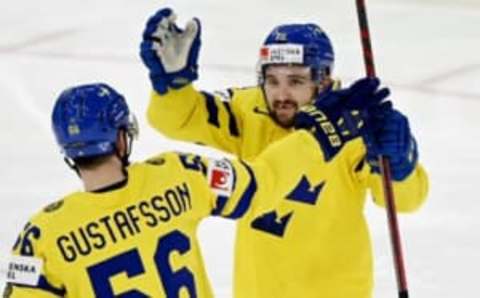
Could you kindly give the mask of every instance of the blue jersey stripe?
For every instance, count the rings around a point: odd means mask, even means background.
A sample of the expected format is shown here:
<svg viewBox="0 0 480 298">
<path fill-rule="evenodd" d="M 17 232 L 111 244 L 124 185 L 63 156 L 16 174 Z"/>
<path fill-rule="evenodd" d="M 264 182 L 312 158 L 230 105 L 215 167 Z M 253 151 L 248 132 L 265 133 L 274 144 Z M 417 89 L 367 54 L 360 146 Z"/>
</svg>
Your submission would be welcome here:
<svg viewBox="0 0 480 298">
<path fill-rule="evenodd" d="M 219 195 L 216 200 L 216 205 L 215 209 L 212 210 L 211 214 L 215 216 L 221 215 L 222 212 L 225 206 L 228 201 L 228 197 Z"/>
<path fill-rule="evenodd" d="M 228 218 L 236 219 L 242 216 L 243 216 L 250 206 L 252 199 L 255 194 L 257 190 L 257 184 L 256 179 L 251 168 L 246 164 L 243 161 L 242 164 L 246 169 L 250 177 L 250 181 L 247 187 L 234 210 L 231 214 L 224 216 Z"/>
<path fill-rule="evenodd" d="M 231 109 L 231 106 L 229 102 L 224 102 L 224 105 L 226 109 L 229 116 L 229 131 L 232 136 L 236 136 L 237 137 L 240 135 L 236 119 Z"/>
<path fill-rule="evenodd" d="M 41 275 L 38 282 L 38 285 L 36 286 L 23 285 L 23 284 L 10 283 L 12 286 L 29 288 L 43 290 L 51 293 L 59 297 L 65 297 L 66 294 L 66 290 L 64 288 L 60 288 L 60 289 L 53 286 L 48 282 L 44 275 Z"/>
<path fill-rule="evenodd" d="M 215 126 L 215 127 L 219 128 L 220 126 L 218 115 L 218 108 L 216 104 L 214 96 L 212 94 L 205 92 L 201 92 L 205 97 L 206 109 L 207 107 L 208 115 L 208 123 Z"/>
</svg>

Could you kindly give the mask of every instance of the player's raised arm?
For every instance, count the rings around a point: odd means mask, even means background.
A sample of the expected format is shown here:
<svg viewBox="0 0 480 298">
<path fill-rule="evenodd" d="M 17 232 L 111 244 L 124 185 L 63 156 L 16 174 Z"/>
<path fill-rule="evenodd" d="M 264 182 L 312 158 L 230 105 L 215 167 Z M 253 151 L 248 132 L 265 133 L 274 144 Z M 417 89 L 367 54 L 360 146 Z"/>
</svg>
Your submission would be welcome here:
<svg viewBox="0 0 480 298">
<path fill-rule="evenodd" d="M 192 84 L 198 77 L 198 59 L 201 43 L 201 28 L 200 21 L 195 18 L 189 21 L 183 29 L 177 25 L 175 13 L 167 7 L 158 11 L 147 21 L 140 48 L 140 55 L 149 72 L 149 76 L 153 89 L 147 114 L 150 125 L 163 134 L 170 137 L 209 145 L 233 153 L 238 153 L 239 139 L 241 127 L 241 117 L 237 108 L 230 100 L 226 100 L 209 93 L 197 91 Z"/>
</svg>

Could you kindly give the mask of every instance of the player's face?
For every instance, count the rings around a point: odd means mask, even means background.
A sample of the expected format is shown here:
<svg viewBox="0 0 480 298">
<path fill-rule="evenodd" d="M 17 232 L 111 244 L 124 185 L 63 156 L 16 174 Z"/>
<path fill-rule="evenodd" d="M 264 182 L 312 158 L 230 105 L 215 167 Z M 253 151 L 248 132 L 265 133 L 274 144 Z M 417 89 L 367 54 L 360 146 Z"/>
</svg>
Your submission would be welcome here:
<svg viewBox="0 0 480 298">
<path fill-rule="evenodd" d="M 310 102 L 314 96 L 317 88 L 311 77 L 311 72 L 309 68 L 304 66 L 298 66 L 276 65 L 267 67 L 265 71 L 264 91 L 271 115 L 278 124 L 287 128 L 293 126 L 294 117 L 300 107 Z"/>
</svg>

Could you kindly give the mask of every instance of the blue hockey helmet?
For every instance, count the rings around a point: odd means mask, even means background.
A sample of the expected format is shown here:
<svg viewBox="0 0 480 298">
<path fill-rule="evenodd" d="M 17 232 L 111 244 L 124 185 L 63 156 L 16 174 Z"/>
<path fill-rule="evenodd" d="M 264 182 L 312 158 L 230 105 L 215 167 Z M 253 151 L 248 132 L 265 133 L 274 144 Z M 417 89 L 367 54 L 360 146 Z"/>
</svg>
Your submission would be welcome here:
<svg viewBox="0 0 480 298">
<path fill-rule="evenodd" d="M 258 67 L 260 84 L 262 84 L 264 80 L 265 67 L 269 65 L 280 64 L 302 65 L 310 67 L 312 72 L 312 79 L 317 82 L 322 81 L 324 77 L 332 72 L 334 63 L 334 54 L 333 47 L 329 38 L 325 32 L 318 26 L 311 23 L 305 24 L 286 24 L 275 27 L 267 37 L 260 50 Z"/>
<path fill-rule="evenodd" d="M 114 152 L 119 129 L 124 129 L 131 138 L 135 137 L 138 132 L 138 127 L 134 118 L 130 113 L 128 106 L 123 96 L 106 84 L 100 83 L 77 86 L 67 89 L 61 93 L 57 100 L 53 109 L 52 118 L 52 126 L 57 142 L 61 148 L 64 155 L 68 158 L 72 159 L 105 155 Z"/>
</svg>

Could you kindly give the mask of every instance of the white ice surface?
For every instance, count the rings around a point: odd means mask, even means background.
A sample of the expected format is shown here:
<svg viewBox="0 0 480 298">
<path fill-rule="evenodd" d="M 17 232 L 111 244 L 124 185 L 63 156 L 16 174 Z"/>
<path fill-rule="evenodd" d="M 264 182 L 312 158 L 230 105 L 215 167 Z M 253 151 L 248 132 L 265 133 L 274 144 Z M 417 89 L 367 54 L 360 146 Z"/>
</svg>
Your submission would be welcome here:
<svg viewBox="0 0 480 298">
<path fill-rule="evenodd" d="M 74 173 L 67 170 L 60 156 L 51 133 L 49 119 L 52 103 L 61 90 L 70 85 L 95 81 L 106 81 L 125 94 L 140 121 L 142 138 L 135 144 L 134 159 L 140 159 L 160 151 L 190 147 L 186 144 L 165 140 L 147 126 L 144 116 L 150 89 L 146 71 L 138 56 L 138 44 L 146 18 L 158 8 L 167 5 L 175 8 L 182 23 L 194 15 L 201 19 L 203 27 L 200 79 L 196 84 L 201 89 L 212 90 L 228 86 L 250 85 L 255 83 L 254 68 L 258 46 L 274 25 L 286 22 L 318 22 L 329 33 L 336 50 L 336 75 L 348 83 L 363 74 L 363 68 L 354 1 L 260 0 L 225 1 L 203 0 L 191 1 L 101 0 L 66 1 L 54 0 L 32 1 L 0 1 L 0 218 L 3 224 L 0 230 L 0 265 L 29 216 L 41 207 L 80 185 Z M 480 4 L 480 0 L 372 0 L 367 3 L 378 75 L 393 89 L 395 104 L 408 114 L 420 146 L 421 160 L 430 174 L 431 190 L 427 204 L 417 213 L 399 216 L 411 297 L 478 297 L 478 269 L 480 265 L 480 195 L 476 185 L 480 166 Z M 217 219 L 207 219 L 200 229 L 203 252 L 217 297 L 231 297 L 231 277 L 234 223 Z M 376 263 L 376 297 L 396 297 L 396 287 L 384 210 L 368 204 L 366 212 L 374 240 Z"/>
</svg>

